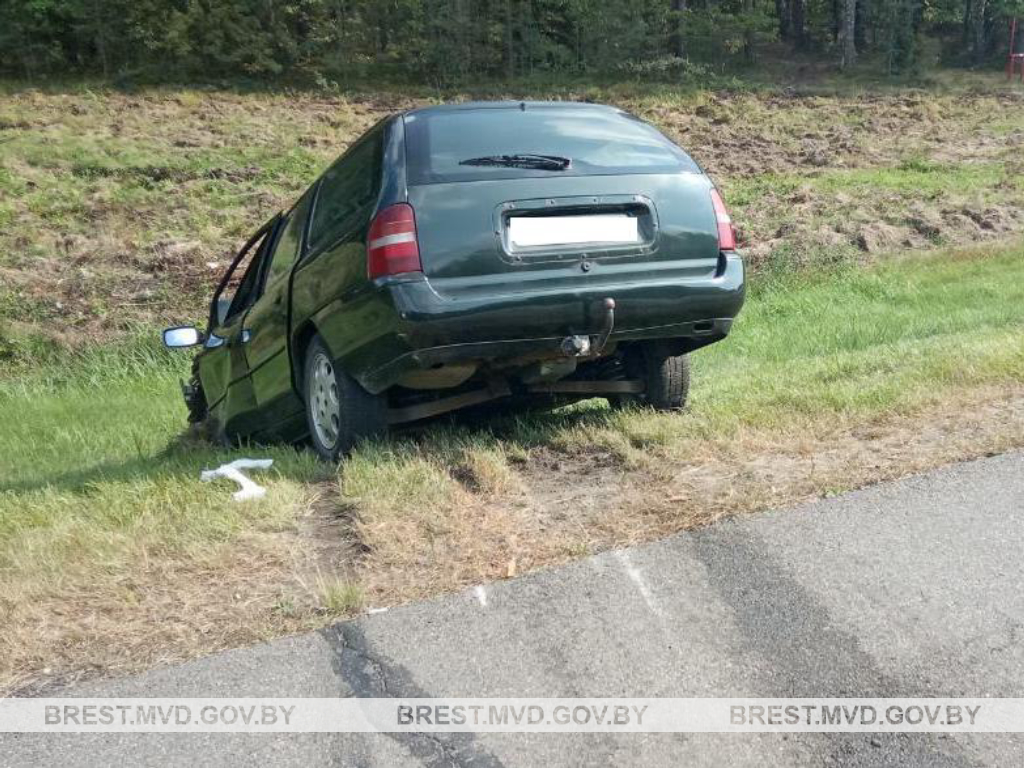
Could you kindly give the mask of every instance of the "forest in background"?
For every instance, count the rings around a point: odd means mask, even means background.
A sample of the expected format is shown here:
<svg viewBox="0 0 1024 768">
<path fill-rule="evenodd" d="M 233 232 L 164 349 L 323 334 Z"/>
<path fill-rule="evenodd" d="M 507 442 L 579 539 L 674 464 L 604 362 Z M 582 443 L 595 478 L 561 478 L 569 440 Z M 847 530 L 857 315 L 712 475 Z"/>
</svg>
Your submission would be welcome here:
<svg viewBox="0 0 1024 768">
<path fill-rule="evenodd" d="M 128 81 L 213 80 L 231 78 L 323 84 L 366 81 L 447 85 L 474 80 L 508 80 L 542 75 L 613 76 L 666 81 L 691 80 L 755 64 L 768 46 L 843 69 L 856 64 L 889 74 L 913 73 L 921 65 L 999 66 L 1009 47 L 1008 20 L 1024 9 L 1024 0 L 5 0 L 0 6 L 0 73 L 29 80 L 80 74 Z"/>
</svg>

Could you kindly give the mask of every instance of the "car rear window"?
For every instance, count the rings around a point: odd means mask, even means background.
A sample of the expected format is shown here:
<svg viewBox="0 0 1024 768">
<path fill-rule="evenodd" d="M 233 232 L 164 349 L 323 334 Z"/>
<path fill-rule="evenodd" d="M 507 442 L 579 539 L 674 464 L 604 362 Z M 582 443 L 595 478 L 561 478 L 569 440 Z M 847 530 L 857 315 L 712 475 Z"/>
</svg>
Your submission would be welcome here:
<svg viewBox="0 0 1024 768">
<path fill-rule="evenodd" d="M 651 126 L 623 112 L 589 108 L 528 105 L 521 107 L 443 110 L 409 114 L 405 117 L 409 182 L 415 184 L 560 175 L 604 175 L 646 173 L 697 172 L 698 168 L 687 155 Z M 569 158 L 573 164 L 566 170 L 552 170 L 483 166 L 460 165 L 461 161 L 480 157 L 516 154 L 543 154 Z"/>
</svg>

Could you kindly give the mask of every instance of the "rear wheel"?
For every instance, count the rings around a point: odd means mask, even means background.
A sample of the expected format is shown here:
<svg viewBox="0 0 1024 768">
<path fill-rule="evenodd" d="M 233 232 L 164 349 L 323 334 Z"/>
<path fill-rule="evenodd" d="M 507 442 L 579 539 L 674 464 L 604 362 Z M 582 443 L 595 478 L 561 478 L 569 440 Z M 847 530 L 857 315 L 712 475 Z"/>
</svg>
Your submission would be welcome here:
<svg viewBox="0 0 1024 768">
<path fill-rule="evenodd" d="M 642 380 L 645 390 L 642 394 L 613 396 L 608 399 L 612 407 L 624 407 L 632 405 L 640 405 L 663 411 L 680 410 L 686 405 L 690 382 L 690 360 L 687 354 L 674 354 L 667 343 L 655 341 L 639 344 L 625 350 L 623 364 L 628 378 Z"/>
<path fill-rule="evenodd" d="M 336 461 L 346 454 L 362 439 L 382 434 L 386 431 L 386 404 L 383 397 L 368 393 L 353 379 L 338 368 L 320 337 L 316 336 L 311 342 L 306 356 L 303 380 L 307 419 L 312 445 L 319 456 L 328 461 Z"/>
</svg>

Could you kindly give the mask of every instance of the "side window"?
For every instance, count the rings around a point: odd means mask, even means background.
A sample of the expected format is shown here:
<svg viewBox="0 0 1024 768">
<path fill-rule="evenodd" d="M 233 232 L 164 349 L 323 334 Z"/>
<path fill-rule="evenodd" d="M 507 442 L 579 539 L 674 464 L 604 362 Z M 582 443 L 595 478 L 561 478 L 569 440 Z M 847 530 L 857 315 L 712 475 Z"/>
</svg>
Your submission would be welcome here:
<svg viewBox="0 0 1024 768">
<path fill-rule="evenodd" d="M 379 193 L 382 165 L 383 131 L 378 131 L 357 146 L 328 169 L 323 176 L 312 218 L 310 234 L 310 248 L 315 249 L 332 243 L 342 236 L 349 235 L 366 223 L 369 211 Z"/>
<path fill-rule="evenodd" d="M 270 285 L 287 273 L 298 257 L 302 242 L 302 237 L 314 189 L 310 189 L 294 207 L 278 237 L 268 265 L 264 286 Z"/>
<path fill-rule="evenodd" d="M 261 267 L 267 247 L 269 238 L 273 230 L 263 235 L 248 251 L 233 271 L 219 299 L 222 302 L 231 302 L 224 321 L 229 320 L 252 304 L 255 300 L 259 291 Z"/>
</svg>

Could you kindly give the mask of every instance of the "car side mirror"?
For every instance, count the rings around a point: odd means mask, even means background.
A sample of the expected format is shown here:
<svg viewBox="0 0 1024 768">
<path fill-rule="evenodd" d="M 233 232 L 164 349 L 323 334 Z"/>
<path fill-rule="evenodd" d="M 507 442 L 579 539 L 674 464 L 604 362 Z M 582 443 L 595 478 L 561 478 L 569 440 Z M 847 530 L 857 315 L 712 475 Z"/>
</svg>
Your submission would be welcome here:
<svg viewBox="0 0 1024 768">
<path fill-rule="evenodd" d="M 169 348 L 185 348 L 195 346 L 201 343 L 204 339 L 203 335 L 198 329 L 193 326 L 180 326 L 169 328 L 163 331 L 163 344 Z"/>
</svg>

